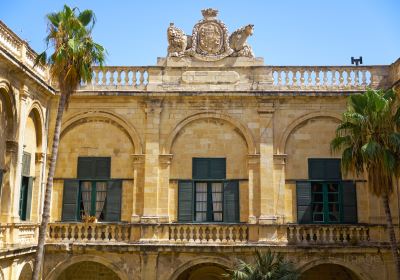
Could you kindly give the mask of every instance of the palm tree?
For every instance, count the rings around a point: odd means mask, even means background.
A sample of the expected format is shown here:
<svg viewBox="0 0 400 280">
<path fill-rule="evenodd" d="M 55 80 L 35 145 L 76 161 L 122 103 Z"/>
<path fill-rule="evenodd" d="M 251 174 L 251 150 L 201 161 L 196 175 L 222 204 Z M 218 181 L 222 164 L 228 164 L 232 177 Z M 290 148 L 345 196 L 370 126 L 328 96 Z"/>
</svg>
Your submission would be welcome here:
<svg viewBox="0 0 400 280">
<path fill-rule="evenodd" d="M 50 216 L 50 203 L 58 150 L 62 118 L 64 110 L 68 108 L 68 103 L 69 99 L 81 82 L 89 82 L 92 77 L 92 65 L 98 65 L 102 66 L 105 58 L 105 51 L 103 47 L 93 41 L 91 33 L 95 23 L 95 18 L 94 13 L 90 10 L 85 10 L 81 12 L 77 9 L 64 5 L 63 9 L 59 12 L 53 13 L 47 15 L 49 30 L 46 39 L 47 45 L 52 49 L 52 53 L 48 58 L 46 50 L 40 54 L 36 60 L 36 64 L 41 63 L 47 63 L 50 67 L 50 73 L 52 80 L 58 83 L 60 95 L 54 133 L 44 201 L 42 219 L 39 229 L 38 246 L 36 252 L 34 269 L 32 279 L 38 280 L 44 256 L 44 247 L 46 231 Z"/>
<path fill-rule="evenodd" d="M 358 95 L 353 95 L 349 97 L 349 105 L 347 111 L 343 113 L 343 118 L 336 131 L 336 136 L 331 143 L 331 147 L 333 151 L 342 151 L 342 169 L 344 174 L 351 172 L 356 175 L 362 175 L 366 171 L 368 175 L 368 184 L 371 192 L 382 199 L 387 225 L 391 248 L 397 271 L 398 279 L 400 279 L 400 261 L 399 256 L 389 203 L 391 195 L 393 191 L 394 183 L 398 180 L 400 173 L 400 133 L 397 132 L 400 125 L 400 109 L 398 106 L 396 94 L 391 90 L 385 91 L 368 89 L 364 94 Z"/>
<path fill-rule="evenodd" d="M 235 268 L 228 276 L 233 280 L 295 280 L 299 278 L 299 272 L 295 268 L 292 262 L 286 261 L 281 253 L 274 253 L 269 250 L 265 253 L 261 253 L 260 251 L 256 251 L 256 254 L 254 258 L 254 264 L 249 264 L 241 260 Z"/>
</svg>

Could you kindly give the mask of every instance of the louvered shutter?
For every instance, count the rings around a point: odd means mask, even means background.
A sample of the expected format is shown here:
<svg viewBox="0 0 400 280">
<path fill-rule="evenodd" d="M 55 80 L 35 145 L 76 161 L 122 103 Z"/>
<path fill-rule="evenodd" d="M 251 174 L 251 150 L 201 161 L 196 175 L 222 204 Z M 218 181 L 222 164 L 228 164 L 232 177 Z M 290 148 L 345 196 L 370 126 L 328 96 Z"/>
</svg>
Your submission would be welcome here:
<svg viewBox="0 0 400 280">
<path fill-rule="evenodd" d="M 80 179 L 94 179 L 95 175 L 95 159 L 91 157 L 79 157 L 78 160 L 77 177 Z"/>
<path fill-rule="evenodd" d="M 31 154 L 29 153 L 24 152 L 23 154 L 22 163 L 22 176 L 29 177 L 30 175 L 30 170 L 31 158 Z"/>
<path fill-rule="evenodd" d="M 226 162 L 225 158 L 212 158 L 214 159 L 209 159 L 209 179 L 225 179 L 226 177 Z"/>
<path fill-rule="evenodd" d="M 224 189 L 224 197 L 223 204 L 224 202 L 223 214 L 223 218 L 224 222 L 231 223 L 235 223 L 239 222 L 239 190 L 239 186 L 238 181 L 227 181 L 229 182 L 225 182 Z"/>
<path fill-rule="evenodd" d="M 28 180 L 28 185 L 26 203 L 26 220 L 30 220 L 31 211 L 32 199 L 32 192 L 34 179 L 33 177 L 29 177 Z"/>
<path fill-rule="evenodd" d="M 4 170 L 2 169 L 0 169 L 0 190 L 2 189 L 2 185 Z"/>
<path fill-rule="evenodd" d="M 94 178 L 99 179 L 106 179 L 110 178 L 110 172 L 111 158 L 109 157 L 100 157 L 94 159 L 95 166 L 94 169 Z"/>
<path fill-rule="evenodd" d="M 209 173 L 208 168 L 209 170 L 209 160 L 206 158 L 193 158 L 192 163 L 193 167 L 192 168 L 192 177 L 195 179 L 204 179 L 208 178 L 209 174 L 207 173 Z"/>
<path fill-rule="evenodd" d="M 354 182 L 352 181 L 343 181 L 342 184 L 342 203 L 343 215 L 342 215 L 344 224 L 345 223 L 356 223 L 358 222 L 357 215 L 357 205 L 356 186 Z"/>
<path fill-rule="evenodd" d="M 77 215 L 79 199 L 79 182 L 78 180 L 66 179 L 65 181 L 64 179 L 63 201 L 62 217 L 62 221 L 76 221 L 77 219 Z"/>
<path fill-rule="evenodd" d="M 193 221 L 194 201 L 194 196 L 193 185 L 191 181 L 180 181 L 178 187 L 178 221 L 181 222 L 191 222 Z"/>
<path fill-rule="evenodd" d="M 122 180 L 113 180 L 108 182 L 107 189 L 105 208 L 105 221 L 120 221 L 121 213 L 122 188 Z"/>
<path fill-rule="evenodd" d="M 328 180 L 341 180 L 341 160 L 339 159 L 326 159 L 324 163 L 325 173 L 325 179 Z"/>
<path fill-rule="evenodd" d="M 309 179 L 314 180 L 341 180 L 341 163 L 340 159 L 309 159 L 308 161 L 309 173 Z"/>
<path fill-rule="evenodd" d="M 302 224 L 311 223 L 312 221 L 312 213 L 311 204 L 312 200 L 311 191 L 311 184 L 310 182 L 302 181 L 298 181 L 297 184 L 296 188 L 297 200 L 297 217 L 298 223 L 304 223 Z"/>
</svg>

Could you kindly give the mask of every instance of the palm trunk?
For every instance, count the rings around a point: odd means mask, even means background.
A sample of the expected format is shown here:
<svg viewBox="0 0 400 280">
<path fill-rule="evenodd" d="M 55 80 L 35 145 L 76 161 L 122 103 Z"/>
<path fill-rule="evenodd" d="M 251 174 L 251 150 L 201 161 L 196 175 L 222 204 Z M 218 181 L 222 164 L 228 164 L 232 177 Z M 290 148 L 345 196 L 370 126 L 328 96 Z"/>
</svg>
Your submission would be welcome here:
<svg viewBox="0 0 400 280">
<path fill-rule="evenodd" d="M 393 257 L 395 265 L 396 265 L 397 277 L 400 280 L 400 256 L 399 256 L 397 243 L 394 229 L 392 221 L 392 218 L 389 203 L 389 198 L 387 194 L 382 194 L 382 199 L 386 216 L 388 230 L 390 243 Z"/>
<path fill-rule="evenodd" d="M 32 276 L 32 280 L 39 280 L 40 273 L 43 262 L 44 256 L 44 249 L 47 227 L 49 222 L 50 216 L 50 208 L 51 198 L 53 183 L 53 179 L 55 171 L 61 128 L 61 124 L 62 118 L 66 103 L 66 94 L 61 93 L 57 114 L 54 133 L 51 153 L 49 170 L 48 174 L 43 207 L 42 220 L 39 229 L 38 243 L 36 252 L 33 272 Z"/>
</svg>

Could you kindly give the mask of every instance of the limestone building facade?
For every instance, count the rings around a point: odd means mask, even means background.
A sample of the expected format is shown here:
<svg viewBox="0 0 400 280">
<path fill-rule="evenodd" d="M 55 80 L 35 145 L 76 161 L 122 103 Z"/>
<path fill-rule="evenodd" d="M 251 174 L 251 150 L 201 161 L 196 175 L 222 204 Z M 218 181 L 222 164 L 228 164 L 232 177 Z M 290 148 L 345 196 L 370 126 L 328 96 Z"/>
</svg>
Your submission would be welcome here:
<svg viewBox="0 0 400 280">
<path fill-rule="evenodd" d="M 171 280 L 224 279 L 223 274 L 234 265 L 237 259 L 251 260 L 255 249 L 280 251 L 302 271 L 302 279 L 351 279 L 394 279 L 395 272 L 388 242 L 383 209 L 379 200 L 368 193 L 366 178 L 344 177 L 340 171 L 340 155 L 331 154 L 330 144 L 349 95 L 362 93 L 368 88 L 398 88 L 400 79 L 400 59 L 390 65 L 366 66 L 265 66 L 262 58 L 256 58 L 245 39 L 253 34 L 253 25 L 247 25 L 229 35 L 227 28 L 217 17 L 217 10 L 207 8 L 189 36 L 172 24 L 168 29 L 168 56 L 158 59 L 156 66 L 110 66 L 94 69 L 92 83 L 80 85 L 64 116 L 51 207 L 51 222 L 48 231 L 43 279 L 122 279 Z M 47 170 L 46 163 L 51 142 L 58 99 L 57 89 L 50 80 L 47 67 L 32 67 L 36 53 L 1 21 L 0 28 L 0 180 L 1 187 L 0 244 L 0 279 L 30 279 Z M 391 201 L 394 222 L 399 226 L 399 194 L 396 190 Z"/>
</svg>

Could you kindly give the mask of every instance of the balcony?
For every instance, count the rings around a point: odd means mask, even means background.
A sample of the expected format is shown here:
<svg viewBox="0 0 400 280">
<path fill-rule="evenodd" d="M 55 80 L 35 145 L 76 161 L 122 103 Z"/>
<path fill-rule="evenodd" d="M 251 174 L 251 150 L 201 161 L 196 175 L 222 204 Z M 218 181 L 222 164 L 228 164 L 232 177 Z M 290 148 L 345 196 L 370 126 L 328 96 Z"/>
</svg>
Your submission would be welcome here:
<svg viewBox="0 0 400 280">
<path fill-rule="evenodd" d="M 201 246 L 208 245 L 233 245 L 238 246 L 255 244 L 301 246 L 347 246 L 351 245 L 364 246 L 388 245 L 387 233 L 383 225 L 262 225 L 244 224 L 141 224 L 119 223 L 95 223 L 91 224 L 77 223 L 51 223 L 48 229 L 47 243 L 71 243 L 116 244 L 148 244 L 171 245 L 197 245 Z"/>
</svg>

